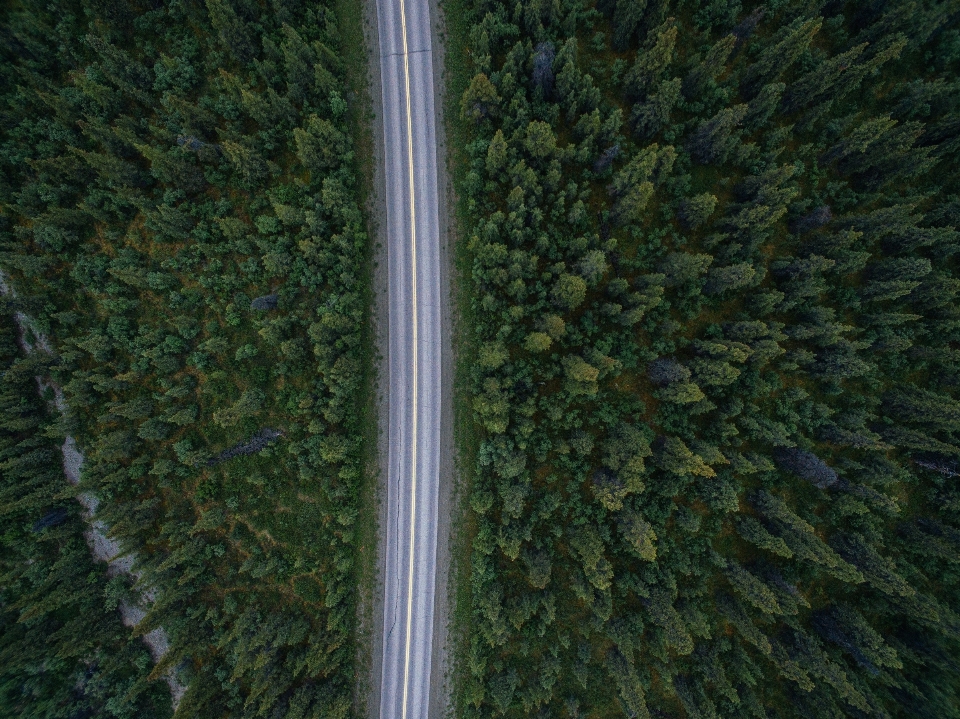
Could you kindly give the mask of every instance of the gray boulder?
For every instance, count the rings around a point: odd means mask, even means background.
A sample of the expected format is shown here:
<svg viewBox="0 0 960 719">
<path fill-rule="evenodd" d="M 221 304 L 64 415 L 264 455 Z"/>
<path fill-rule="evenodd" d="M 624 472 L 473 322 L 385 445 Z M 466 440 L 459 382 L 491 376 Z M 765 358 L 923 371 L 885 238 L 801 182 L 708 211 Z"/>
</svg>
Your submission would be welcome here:
<svg viewBox="0 0 960 719">
<path fill-rule="evenodd" d="M 265 311 L 277 309 L 278 303 L 278 295 L 274 294 L 270 294 L 253 299 L 250 306 L 251 309 Z"/>
</svg>

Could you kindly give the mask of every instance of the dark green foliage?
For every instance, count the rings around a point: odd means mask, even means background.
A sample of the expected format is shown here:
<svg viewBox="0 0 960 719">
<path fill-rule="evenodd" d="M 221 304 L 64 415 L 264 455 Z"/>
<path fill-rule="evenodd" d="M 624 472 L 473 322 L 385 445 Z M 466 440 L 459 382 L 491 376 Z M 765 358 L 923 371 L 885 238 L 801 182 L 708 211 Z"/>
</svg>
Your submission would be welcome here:
<svg viewBox="0 0 960 719">
<path fill-rule="evenodd" d="M 781 448 L 774 451 L 774 459 L 780 468 L 791 472 L 799 477 L 812 483 L 820 489 L 827 489 L 838 482 L 837 473 L 811 452 L 792 448 Z"/>
<path fill-rule="evenodd" d="M 509 3 L 464 1 L 472 20 L 473 81 L 462 100 L 471 141 L 462 192 L 468 224 L 477 359 L 471 370 L 479 449 L 470 506 L 476 514 L 469 578 L 473 604 L 469 665 L 459 709 L 468 717 L 960 717 L 960 495 L 960 400 L 958 396 L 958 177 L 957 6 L 948 2 L 689 2 Z M 557 48 L 549 73 L 545 47 Z"/>
<path fill-rule="evenodd" d="M 107 578 L 106 565 L 94 563 L 85 541 L 81 506 L 70 495 L 64 474 L 57 427 L 37 389 L 36 376 L 48 372 L 44 357 L 25 356 L 17 346 L 17 328 L 7 308 L 0 315 L 0 523 L 4 527 L 0 542 L 0 716 L 14 719 L 96 717 L 162 717 L 171 715 L 169 691 L 162 682 L 149 682 L 151 660 L 146 647 L 122 625 L 116 604 L 129 592 L 122 578 Z"/>
<path fill-rule="evenodd" d="M 0 261 L 54 347 L 56 360 L 49 370 L 62 386 L 71 411 L 71 429 L 86 457 L 81 487 L 101 499 L 98 511 L 157 598 L 136 632 L 165 628 L 171 645 L 154 676 L 175 668 L 187 690 L 177 714 L 201 717 L 342 717 L 350 715 L 354 682 L 355 532 L 361 463 L 363 357 L 367 250 L 348 115 L 341 48 L 362 40 L 340 33 L 333 4 L 212 0 L 206 3 L 68 2 L 50 4 L 25 0 L 4 5 L 0 124 Z M 121 707 L 124 693 L 109 698 Z"/>
</svg>

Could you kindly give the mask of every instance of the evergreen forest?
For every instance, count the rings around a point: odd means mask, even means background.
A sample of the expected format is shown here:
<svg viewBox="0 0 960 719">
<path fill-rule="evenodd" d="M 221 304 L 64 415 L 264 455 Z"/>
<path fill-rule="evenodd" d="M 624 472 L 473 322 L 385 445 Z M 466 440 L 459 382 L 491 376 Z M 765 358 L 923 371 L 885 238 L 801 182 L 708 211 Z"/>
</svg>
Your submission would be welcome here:
<svg viewBox="0 0 960 719">
<path fill-rule="evenodd" d="M 960 266 L 960 83 L 960 4 L 952 0 L 530 0 L 454 0 L 460 131 L 461 262 L 467 285 L 468 385 L 477 436 L 470 492 L 470 534 L 463 576 L 469 607 L 458 707 L 461 717 L 936 718 L 960 716 Z"/>
<path fill-rule="evenodd" d="M 465 719 L 847 719 L 960 719 L 960 48 L 960 0 L 443 0 L 448 147 L 454 191 L 457 446 L 463 506 L 455 516 L 451 715 Z M 365 716 L 369 639 L 361 626 L 377 497 L 371 496 L 377 349 L 372 323 L 375 246 L 372 235 L 365 43 L 361 0 L 9 0 L 0 4 L 0 718 L 344 719 Z"/>
<path fill-rule="evenodd" d="M 350 717 L 355 682 L 356 540 L 367 367 L 368 248 L 354 128 L 359 105 L 346 80 L 345 49 L 363 47 L 359 30 L 336 2 L 268 1 L 14 0 L 0 5 L 0 266 L 15 292 L 1 298 L 0 457 L 2 572 L 0 590 L 0 717 L 169 717 L 171 695 L 160 678 L 172 674 L 187 691 L 176 699 L 178 717 Z M 89 556 L 77 493 L 98 498 L 96 517 L 118 543 L 135 575 L 112 572 Z M 65 482 L 59 447 L 69 437 L 84 452 L 83 472 L 77 489 Z M 162 628 L 168 648 L 156 665 L 139 637 Z M 120 624 L 119 603 L 137 604 L 145 615 L 132 632 Z M 19 337 L 13 318 L 32 318 L 37 337 Z M 63 418 L 53 408 L 53 387 L 61 387 L 69 410 Z M 43 336 L 53 354 L 21 352 Z"/>
<path fill-rule="evenodd" d="M 0 569 L 3 585 L 0 607 L 0 717 L 108 717 L 112 718 L 169 717 L 170 697 L 164 685 L 148 681 L 152 663 L 146 648 L 122 626 L 117 604 L 129 598 L 130 590 L 121 577 L 110 578 L 95 565 L 84 539 L 80 505 L 71 499 L 64 477 L 61 453 L 56 439 L 61 432 L 39 393 L 35 378 L 50 371 L 47 358 L 26 356 L 18 346 L 18 331 L 12 315 L 0 313 L 0 527 Z"/>
</svg>

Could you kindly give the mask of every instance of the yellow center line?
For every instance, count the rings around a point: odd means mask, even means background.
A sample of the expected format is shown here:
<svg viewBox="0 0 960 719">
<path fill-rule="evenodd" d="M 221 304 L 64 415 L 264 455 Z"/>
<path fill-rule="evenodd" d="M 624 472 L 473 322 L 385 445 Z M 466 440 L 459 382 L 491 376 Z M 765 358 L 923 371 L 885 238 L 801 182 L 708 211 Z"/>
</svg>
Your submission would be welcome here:
<svg viewBox="0 0 960 719">
<path fill-rule="evenodd" d="M 414 572 L 414 559 L 416 508 L 417 466 L 417 441 L 418 345 L 416 239 L 416 218 L 411 101 L 405 9 L 404 0 L 399 0 L 402 35 L 404 75 L 406 103 L 407 147 L 410 202 L 410 220 L 412 267 L 412 303 L 413 307 L 412 326 L 412 393 L 413 397 L 412 418 L 411 501 L 407 607 L 404 672 L 402 707 L 402 719 L 406 719 L 409 680 Z"/>
</svg>

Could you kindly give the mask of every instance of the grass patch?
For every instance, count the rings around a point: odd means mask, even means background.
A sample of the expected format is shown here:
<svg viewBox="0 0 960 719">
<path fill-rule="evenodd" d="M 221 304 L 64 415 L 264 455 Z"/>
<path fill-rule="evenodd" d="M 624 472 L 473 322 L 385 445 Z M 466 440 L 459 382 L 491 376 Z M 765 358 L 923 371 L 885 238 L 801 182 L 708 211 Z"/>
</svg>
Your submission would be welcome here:
<svg viewBox="0 0 960 719">
<path fill-rule="evenodd" d="M 376 628 L 374 622 L 377 596 L 380 487 L 380 472 L 378 448 L 379 418 L 377 401 L 379 352 L 373 330 L 375 261 L 376 229 L 373 213 L 369 211 L 375 191 L 375 147 L 371 120 L 373 116 L 368 69 L 370 58 L 364 32 L 365 3 L 348 0 L 336 0 L 336 10 L 341 36 L 340 54 L 344 64 L 348 105 L 347 116 L 355 153 L 360 205 L 368 210 L 366 217 L 367 247 L 363 269 L 364 297 L 368 320 L 364 325 L 362 343 L 364 397 L 361 412 L 363 451 L 361 461 L 363 469 L 358 498 L 358 518 L 355 531 L 356 557 L 357 624 L 355 633 L 356 651 L 354 702 L 356 715 L 365 716 L 368 710 L 367 702 L 371 692 L 373 651 Z"/>
<path fill-rule="evenodd" d="M 451 707 L 454 716 L 461 715 L 464 703 L 465 679 L 468 673 L 470 628 L 472 616 L 472 597 L 470 577 L 471 549 L 476 532 L 476 522 L 469 504 L 473 483 L 479 439 L 471 405 L 470 378 L 471 359 L 477 351 L 471 299 L 476 293 L 472 278 L 473 257 L 464 240 L 470 226 L 466 193 L 462 191 L 470 164 L 469 156 L 465 149 L 470 140 L 470 127 L 460 116 L 460 100 L 471 79 L 467 39 L 471 24 L 468 6 L 463 0 L 440 0 L 446 31 L 444 117 L 448 153 L 447 157 L 448 169 L 453 179 L 453 195 L 450 202 L 453 265 L 451 283 L 454 306 L 453 345 L 456 349 L 453 388 L 455 469 L 458 483 L 453 492 L 450 584 L 453 597 L 450 630 Z"/>
</svg>

